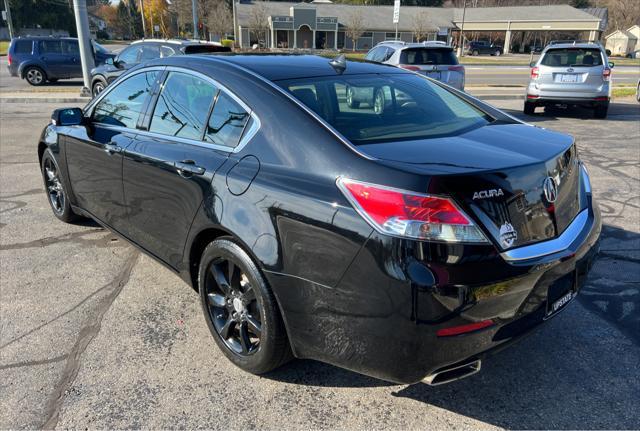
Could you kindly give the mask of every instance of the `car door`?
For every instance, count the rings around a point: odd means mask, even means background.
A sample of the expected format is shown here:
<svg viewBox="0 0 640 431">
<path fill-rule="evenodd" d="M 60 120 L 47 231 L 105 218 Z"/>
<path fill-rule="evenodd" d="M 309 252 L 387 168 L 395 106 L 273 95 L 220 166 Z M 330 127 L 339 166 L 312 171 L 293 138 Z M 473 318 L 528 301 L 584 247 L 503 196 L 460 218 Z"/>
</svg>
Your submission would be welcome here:
<svg viewBox="0 0 640 431">
<path fill-rule="evenodd" d="M 144 112 L 152 90 L 161 71 L 152 70 L 135 74 L 107 91 L 97 101 L 92 110 L 88 125 L 73 127 L 66 136 L 66 158 L 73 195 L 77 204 L 98 219 L 124 234 L 126 230 L 126 210 L 124 204 L 122 181 L 122 168 L 123 152 L 133 141 L 137 132 L 136 128 L 140 116 Z"/>
<path fill-rule="evenodd" d="M 51 79 L 64 78 L 66 75 L 66 66 L 67 56 L 62 51 L 62 44 L 60 39 L 54 39 L 48 40 L 46 39 L 38 41 L 38 50 L 39 58 L 44 68 L 47 78 Z"/>
<path fill-rule="evenodd" d="M 128 210 L 132 238 L 141 246 L 175 268 L 180 261 L 187 235 L 196 212 L 205 199 L 212 200 L 211 182 L 215 173 L 228 157 L 231 148 L 213 141 L 209 138 L 210 126 L 207 119 L 214 103 L 218 106 L 225 97 L 219 85 L 202 75 L 172 69 L 167 74 L 154 107 L 148 116 L 148 131 L 139 133 L 134 142 L 125 152 L 123 174 L 125 198 Z M 248 115 L 248 109 L 240 107 L 240 115 Z M 243 116 L 242 129 L 246 120 Z"/>
<path fill-rule="evenodd" d="M 79 45 L 77 40 L 62 40 L 62 51 L 65 58 L 65 62 L 62 66 L 64 70 L 64 76 L 69 78 L 82 77 L 82 69 L 79 49 Z"/>
</svg>

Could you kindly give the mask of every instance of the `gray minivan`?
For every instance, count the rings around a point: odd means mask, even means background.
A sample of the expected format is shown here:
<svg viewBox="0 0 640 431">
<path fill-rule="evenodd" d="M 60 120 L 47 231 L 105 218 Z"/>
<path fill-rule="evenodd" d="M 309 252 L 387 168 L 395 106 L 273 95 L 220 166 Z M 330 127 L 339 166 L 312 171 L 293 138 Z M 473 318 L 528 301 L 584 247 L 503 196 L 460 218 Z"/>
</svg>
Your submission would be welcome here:
<svg viewBox="0 0 640 431">
<path fill-rule="evenodd" d="M 594 109 L 594 117 L 599 118 L 606 118 L 611 94 L 611 70 L 615 64 L 609 62 L 605 50 L 599 43 L 570 41 L 571 42 L 553 42 L 544 49 L 539 59 L 531 64 L 531 73 L 524 105 L 524 114 L 533 115 L 537 106 L 545 106 L 562 105 L 573 106 L 586 106 Z"/>
</svg>

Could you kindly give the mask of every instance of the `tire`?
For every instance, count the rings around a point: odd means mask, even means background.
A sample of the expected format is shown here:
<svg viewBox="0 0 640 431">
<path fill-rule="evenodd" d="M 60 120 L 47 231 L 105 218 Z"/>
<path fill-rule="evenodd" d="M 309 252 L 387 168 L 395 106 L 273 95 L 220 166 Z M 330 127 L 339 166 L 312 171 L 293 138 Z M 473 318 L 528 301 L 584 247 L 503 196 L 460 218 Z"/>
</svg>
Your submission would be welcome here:
<svg viewBox="0 0 640 431">
<path fill-rule="evenodd" d="M 47 195 L 50 206 L 55 216 L 60 220 L 66 223 L 70 223 L 80 218 L 72 210 L 69 202 L 68 195 L 65 190 L 59 175 L 60 171 L 57 163 L 50 149 L 46 149 L 43 155 L 41 165 L 41 170 L 45 187 L 45 191 Z"/>
<path fill-rule="evenodd" d="M 639 104 L 640 102 L 640 81 L 637 86 L 636 93 L 636 99 Z"/>
<path fill-rule="evenodd" d="M 203 310 L 207 324 L 218 347 L 230 361 L 243 370 L 253 374 L 264 374 L 277 368 L 290 360 L 292 356 L 283 321 L 274 296 L 256 265 L 245 251 L 229 237 L 222 237 L 209 244 L 204 251 L 199 266 L 198 284 Z"/>
<path fill-rule="evenodd" d="M 353 90 L 350 86 L 346 86 L 346 99 L 348 107 L 354 109 L 358 109 L 360 105 L 360 101 L 354 100 L 354 94 Z"/>
<path fill-rule="evenodd" d="M 101 93 L 106 87 L 106 83 L 100 79 L 98 79 L 93 83 L 92 88 L 92 96 L 95 97 Z"/>
<path fill-rule="evenodd" d="M 373 103 L 374 113 L 377 115 L 383 115 L 385 111 L 386 106 L 386 102 L 384 93 L 384 89 L 379 88 L 375 90 L 374 95 Z"/>
<path fill-rule="evenodd" d="M 473 50 L 472 52 L 472 56 L 477 56 L 479 55 L 479 51 L 477 50 Z"/>
<path fill-rule="evenodd" d="M 524 104 L 524 108 L 523 110 L 524 114 L 529 115 L 534 115 L 536 106 L 534 103 L 529 102 L 525 102 Z"/>
<path fill-rule="evenodd" d="M 30 66 L 25 69 L 24 73 L 24 77 L 30 85 L 35 86 L 39 86 L 44 85 L 47 79 L 45 74 L 43 70 L 38 67 L 34 66 Z"/>
<path fill-rule="evenodd" d="M 606 118 L 608 111 L 609 104 L 607 102 L 607 104 L 596 106 L 594 110 L 594 116 L 595 118 L 602 119 Z"/>
</svg>

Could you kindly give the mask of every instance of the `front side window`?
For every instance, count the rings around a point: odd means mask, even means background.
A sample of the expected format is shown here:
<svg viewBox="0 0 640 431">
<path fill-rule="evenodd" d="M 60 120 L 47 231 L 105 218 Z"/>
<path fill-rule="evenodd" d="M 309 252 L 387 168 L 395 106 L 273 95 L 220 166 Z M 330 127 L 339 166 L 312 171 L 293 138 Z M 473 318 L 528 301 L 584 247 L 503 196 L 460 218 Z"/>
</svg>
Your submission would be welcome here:
<svg viewBox="0 0 640 431">
<path fill-rule="evenodd" d="M 358 75 L 321 78 L 308 78 L 276 82 L 308 107 L 317 113 L 355 145 L 372 144 L 381 142 L 405 141 L 457 135 L 488 124 L 493 120 L 487 114 L 446 89 L 418 75 L 398 74 L 386 75 Z"/>
<path fill-rule="evenodd" d="M 134 64 L 138 62 L 138 59 L 141 48 L 140 46 L 131 46 L 122 51 L 117 57 L 118 61 L 127 64 Z"/>
<path fill-rule="evenodd" d="M 217 92 L 216 88 L 209 82 L 192 75 L 178 72 L 171 72 L 168 76 L 162 87 L 153 115 L 149 129 L 152 132 L 159 133 L 165 135 L 201 140 L 203 136 L 206 120 L 211 105 Z"/>
<path fill-rule="evenodd" d="M 220 92 L 208 123 L 204 141 L 214 144 L 233 148 L 237 146 L 249 118 L 249 113 L 236 101 L 224 92 Z"/>
<path fill-rule="evenodd" d="M 57 40 L 41 40 L 39 43 L 39 48 L 40 54 L 62 54 L 61 41 Z"/>
<path fill-rule="evenodd" d="M 137 74 L 123 81 L 105 95 L 97 104 L 94 110 L 93 117 L 93 121 L 100 123 L 114 125 L 135 129 L 140 114 L 144 106 L 144 103 L 152 90 L 158 71 L 150 71 Z"/>
<path fill-rule="evenodd" d="M 541 64 L 545 66 L 556 67 L 589 67 L 602 65 L 602 57 L 599 49 L 571 48 L 564 49 L 549 49 L 542 59 Z"/>
</svg>

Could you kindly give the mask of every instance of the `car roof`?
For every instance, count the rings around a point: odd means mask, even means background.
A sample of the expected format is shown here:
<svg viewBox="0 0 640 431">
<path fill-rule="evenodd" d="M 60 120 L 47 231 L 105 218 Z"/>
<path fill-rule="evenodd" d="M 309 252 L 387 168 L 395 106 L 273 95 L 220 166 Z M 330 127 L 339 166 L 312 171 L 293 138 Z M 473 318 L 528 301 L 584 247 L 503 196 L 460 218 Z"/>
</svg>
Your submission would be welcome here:
<svg viewBox="0 0 640 431">
<path fill-rule="evenodd" d="M 341 73 L 329 64 L 332 59 L 314 55 L 296 55 L 258 54 L 226 54 L 222 53 L 213 55 L 209 54 L 194 54 L 189 56 L 189 61 L 216 62 L 223 62 L 239 66 L 272 81 L 326 76 L 368 74 L 411 74 L 407 71 L 388 65 L 370 62 L 346 60 L 346 68 Z M 186 60 L 175 57 L 167 57 L 163 59 L 165 64 L 175 63 L 176 67 Z"/>
<path fill-rule="evenodd" d="M 131 42 L 131 45 L 142 43 L 159 43 L 172 44 L 184 46 L 201 45 L 209 45 L 222 46 L 221 44 L 205 41 L 194 40 L 178 39 L 142 39 Z"/>
<path fill-rule="evenodd" d="M 564 43 L 556 43 L 550 44 L 545 47 L 544 52 L 553 49 L 579 48 L 583 48 L 598 49 L 602 50 L 603 49 L 601 45 L 597 43 L 589 42 L 568 42 Z"/>
<path fill-rule="evenodd" d="M 59 37 L 57 36 L 20 36 L 14 39 L 14 40 L 18 41 L 19 40 L 77 40 L 77 38 L 64 36 Z"/>
<path fill-rule="evenodd" d="M 385 41 L 381 42 L 374 47 L 375 48 L 382 46 L 387 46 L 402 50 L 402 49 L 413 48 L 453 48 L 444 42 L 440 41 L 411 42 L 395 41 Z"/>
</svg>

